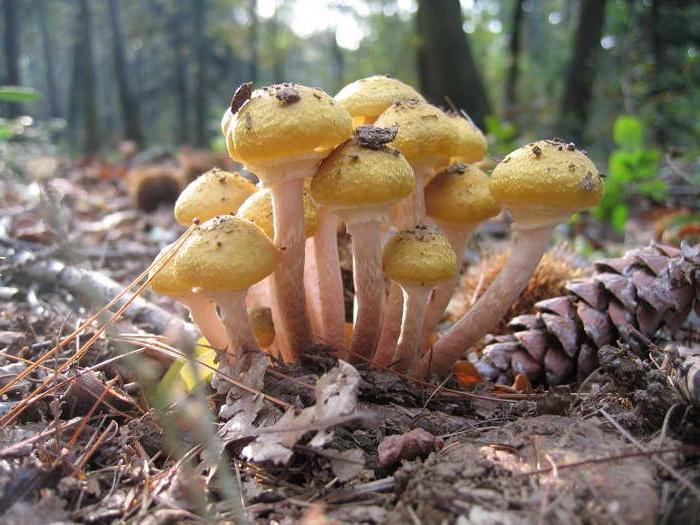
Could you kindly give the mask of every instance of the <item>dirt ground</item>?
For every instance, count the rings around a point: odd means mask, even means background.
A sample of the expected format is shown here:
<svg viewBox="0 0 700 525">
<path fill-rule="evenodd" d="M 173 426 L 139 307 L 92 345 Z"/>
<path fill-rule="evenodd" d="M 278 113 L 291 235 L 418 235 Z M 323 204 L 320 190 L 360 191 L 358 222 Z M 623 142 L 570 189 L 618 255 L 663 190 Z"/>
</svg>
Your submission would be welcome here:
<svg viewBox="0 0 700 525">
<path fill-rule="evenodd" d="M 443 385 L 423 385 L 358 365 L 342 368 L 324 347 L 312 347 L 295 366 L 272 363 L 261 371 L 260 384 L 268 399 L 239 392 L 227 397 L 207 390 L 159 403 L 152 396 L 174 355 L 147 343 L 148 322 L 121 319 L 100 336 L 99 321 L 86 325 L 70 343 L 58 348 L 56 344 L 82 324 L 105 298 L 86 285 L 72 288 L 57 280 L 55 263 L 93 271 L 125 285 L 144 271 L 161 246 L 181 234 L 166 207 L 149 214 L 135 209 L 123 181 L 105 176 L 97 166 L 79 167 L 60 164 L 57 178 L 41 183 L 19 179 L 0 181 L 0 389 L 0 522 L 9 524 L 60 523 L 161 523 L 236 522 L 241 506 L 254 523 L 577 524 L 697 524 L 700 513 L 700 411 L 687 403 L 658 363 L 675 341 L 666 338 L 640 352 L 619 344 L 600 351 L 598 371 L 583 383 L 524 393 L 478 385 L 467 391 L 453 381 Z M 294 439 L 283 438 L 288 428 L 266 434 L 259 429 L 274 424 L 285 412 L 296 426 Z M 184 314 L 179 306 L 146 290 L 141 296 L 170 315 Z M 256 450 L 254 445 L 266 440 L 284 451 Z M 271 461 L 251 461 L 265 452 Z M 224 406 L 229 422 L 217 417 Z M 82 353 L 93 333 L 99 337 Z"/>
</svg>

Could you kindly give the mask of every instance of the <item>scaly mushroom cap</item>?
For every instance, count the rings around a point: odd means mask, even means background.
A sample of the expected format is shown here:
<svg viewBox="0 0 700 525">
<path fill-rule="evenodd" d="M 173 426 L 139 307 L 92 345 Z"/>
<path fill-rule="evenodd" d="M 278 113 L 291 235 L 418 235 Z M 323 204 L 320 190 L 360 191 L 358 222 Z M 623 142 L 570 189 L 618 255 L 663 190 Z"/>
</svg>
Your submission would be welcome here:
<svg viewBox="0 0 700 525">
<path fill-rule="evenodd" d="M 261 189 L 251 196 L 243 203 L 238 211 L 237 216 L 250 221 L 263 231 L 270 239 L 273 239 L 274 233 L 273 210 L 271 192 L 267 189 Z M 305 237 L 310 237 L 315 234 L 318 224 L 318 213 L 315 205 L 306 189 L 303 193 L 304 215 L 304 223 Z"/>
<path fill-rule="evenodd" d="M 351 136 L 352 128 L 352 119 L 347 110 L 322 90 L 296 84 L 286 83 L 255 90 L 249 99 L 243 103 L 231 117 L 223 116 L 222 126 L 226 128 L 225 133 L 229 152 L 233 159 L 252 166 L 263 165 L 278 159 L 300 156 L 315 151 L 328 151 Z"/>
<path fill-rule="evenodd" d="M 376 75 L 354 81 L 341 89 L 334 98 L 345 107 L 353 118 L 362 119 L 362 123 L 371 123 L 392 104 L 397 101 L 408 99 L 417 99 L 423 101 L 423 97 L 412 87 L 396 79 L 383 75 Z"/>
<path fill-rule="evenodd" d="M 448 241 L 442 234 L 423 225 L 419 225 L 414 228 L 399 232 L 388 240 L 384 247 L 382 256 L 384 273 L 391 279 L 401 284 L 410 285 L 433 286 L 438 283 L 446 281 L 453 277 L 458 270 L 458 264 L 455 252 Z"/>
<path fill-rule="evenodd" d="M 490 187 L 491 193 L 496 201 L 510 210 L 516 222 L 534 224 L 563 220 L 574 212 L 584 210 L 597 204 L 603 193 L 603 181 L 597 169 L 588 157 L 571 143 L 567 144 L 557 139 L 549 139 L 529 144 L 514 151 L 505 157 L 494 169 L 490 179 Z"/>
<path fill-rule="evenodd" d="M 422 165 L 432 167 L 458 154 L 460 142 L 456 128 L 452 122 L 442 110 L 423 101 L 415 99 L 407 99 L 393 104 L 379 116 L 375 123 L 376 126 L 387 127 L 398 126 L 398 133 L 392 144 L 400 151 L 413 166 Z"/>
<path fill-rule="evenodd" d="M 148 275 L 151 289 L 157 293 L 169 297 L 178 297 L 190 293 L 191 289 L 177 280 L 174 273 L 174 261 L 177 254 L 173 256 L 164 264 L 162 264 L 167 252 L 172 248 L 173 244 L 169 244 L 162 249 L 155 258 L 151 269 Z"/>
<path fill-rule="evenodd" d="M 191 288 L 200 288 L 205 292 L 215 292 L 244 290 L 266 277 L 273 271 L 277 263 L 277 256 L 274 246 L 261 230 L 249 221 L 230 215 L 224 215 L 206 221 L 186 240 L 175 259 L 174 272 L 177 280 Z"/>
<path fill-rule="evenodd" d="M 459 140 L 458 152 L 453 159 L 453 162 L 457 162 L 474 163 L 481 160 L 485 157 L 487 149 L 487 143 L 486 138 L 479 128 L 472 122 L 461 115 L 455 114 L 451 114 L 447 116 L 456 128 Z"/>
<path fill-rule="evenodd" d="M 414 190 L 415 180 L 413 171 L 410 165 L 397 149 L 386 145 L 380 145 L 376 149 L 361 146 L 353 139 L 336 148 L 322 163 L 311 181 L 311 196 L 319 204 L 337 209 L 344 209 L 380 206 L 387 206 L 408 196 Z"/>
<path fill-rule="evenodd" d="M 230 173 L 214 167 L 190 183 L 181 193 L 174 206 L 174 214 L 177 221 L 181 224 L 187 226 L 196 218 L 203 222 L 219 215 L 234 215 L 242 203 L 250 196 L 256 192 L 257 187 L 238 173 Z"/>
<path fill-rule="evenodd" d="M 479 169 L 471 165 L 458 163 L 437 174 L 426 186 L 425 191 L 426 212 L 429 217 L 442 221 L 461 224 L 475 224 L 483 221 L 498 214 L 501 208 L 494 200 L 489 189 L 489 178 Z"/>
<path fill-rule="evenodd" d="M 275 333 L 271 310 L 270 308 L 264 307 L 256 307 L 247 310 L 252 330 L 256 340 L 261 348 L 266 348 L 272 345 L 275 337 Z"/>
</svg>

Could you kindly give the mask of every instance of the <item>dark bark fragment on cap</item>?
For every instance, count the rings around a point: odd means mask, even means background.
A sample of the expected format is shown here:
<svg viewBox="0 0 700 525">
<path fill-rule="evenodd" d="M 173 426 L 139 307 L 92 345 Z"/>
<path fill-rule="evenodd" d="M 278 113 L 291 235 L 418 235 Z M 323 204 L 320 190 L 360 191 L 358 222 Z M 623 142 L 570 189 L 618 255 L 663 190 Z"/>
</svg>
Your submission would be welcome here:
<svg viewBox="0 0 700 525">
<path fill-rule="evenodd" d="M 357 144 L 362 147 L 377 150 L 381 149 L 388 143 L 394 140 L 398 131 L 398 127 L 394 126 L 387 128 L 370 125 L 362 125 L 357 127 L 355 131 Z"/>
<path fill-rule="evenodd" d="M 240 109 L 251 97 L 253 90 L 253 82 L 245 82 L 238 87 L 234 93 L 231 102 L 230 107 L 233 114 L 236 114 Z"/>
<path fill-rule="evenodd" d="M 275 97 L 279 100 L 285 104 L 291 104 L 300 101 L 300 94 L 297 88 L 292 85 L 285 84 L 279 86 L 276 88 Z"/>
</svg>

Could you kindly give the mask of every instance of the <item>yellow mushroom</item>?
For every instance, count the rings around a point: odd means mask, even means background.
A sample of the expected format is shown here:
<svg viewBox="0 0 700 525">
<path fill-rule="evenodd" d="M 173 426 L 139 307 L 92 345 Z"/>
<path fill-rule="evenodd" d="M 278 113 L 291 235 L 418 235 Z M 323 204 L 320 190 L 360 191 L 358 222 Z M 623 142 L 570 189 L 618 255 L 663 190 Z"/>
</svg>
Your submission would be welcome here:
<svg viewBox="0 0 700 525">
<path fill-rule="evenodd" d="M 486 138 L 482 132 L 469 118 L 464 115 L 456 113 L 449 113 L 448 117 L 455 127 L 459 138 L 459 144 L 456 155 L 451 159 L 451 163 L 475 163 L 484 159 L 487 149 L 487 143 Z"/>
<path fill-rule="evenodd" d="M 335 149 L 333 153 L 322 162 L 311 184 L 311 192 L 314 200 L 331 213 L 338 215 L 345 223 L 352 240 L 355 298 L 354 329 L 350 354 L 371 357 L 378 340 L 384 294 L 384 286 L 381 268 L 380 224 L 388 220 L 387 214 L 389 206 L 406 197 L 413 191 L 415 180 L 412 169 L 404 157 L 394 148 L 387 145 L 395 136 L 395 130 L 377 128 L 373 126 L 362 126 L 357 129 L 356 137 Z M 342 319 L 338 316 L 334 320 L 339 336 L 342 329 Z M 330 296 L 327 301 L 339 301 Z"/>
<path fill-rule="evenodd" d="M 392 361 L 397 369 L 404 372 L 409 371 L 416 362 L 419 356 L 420 333 L 428 300 L 435 285 L 452 279 L 458 270 L 457 257 L 449 242 L 442 234 L 423 225 L 399 232 L 388 241 L 384 248 L 382 256 L 384 273 L 392 280 L 401 286 L 403 293 L 403 315 L 401 325 L 401 331 Z M 387 364 L 380 361 L 380 365 Z"/>
<path fill-rule="evenodd" d="M 273 211 L 272 198 L 270 190 L 266 189 L 261 189 L 254 193 L 243 202 L 236 215 L 249 221 L 257 226 L 272 240 L 274 236 Z M 304 191 L 303 196 L 304 215 L 303 219 L 305 239 L 313 236 L 318 226 L 318 211 L 313 201 L 307 191 Z"/>
<path fill-rule="evenodd" d="M 311 341 L 303 288 L 304 248 L 303 205 L 303 179 L 314 173 L 320 160 L 334 147 L 348 138 L 352 131 L 352 119 L 345 108 L 320 89 L 287 83 L 270 86 L 250 92 L 250 85 L 241 86 L 233 98 L 231 106 L 222 119 L 222 126 L 230 155 L 259 177 L 263 186 L 270 188 L 272 195 L 274 230 L 274 243 L 279 252 L 280 263 L 272 278 L 274 316 L 285 359 L 292 359 Z"/>
<path fill-rule="evenodd" d="M 245 200 L 257 191 L 255 185 L 238 173 L 227 172 L 217 168 L 213 168 L 192 181 L 181 193 L 174 206 L 174 214 L 177 221 L 184 226 L 189 226 L 195 218 L 202 222 L 219 215 L 234 215 Z"/>
<path fill-rule="evenodd" d="M 174 260 L 174 275 L 178 281 L 211 299 L 219 308 L 222 321 L 232 345 L 227 350 L 232 357 L 240 357 L 244 352 L 260 350 L 251 328 L 245 305 L 245 295 L 248 288 L 270 274 L 277 264 L 277 255 L 273 245 L 264 233 L 249 221 L 234 216 L 224 215 L 205 221 L 185 242 Z"/>
<path fill-rule="evenodd" d="M 357 80 L 345 86 L 336 94 L 335 99 L 345 107 L 353 118 L 353 122 L 355 126 L 374 123 L 380 114 L 395 102 L 407 99 L 413 99 L 424 100 L 422 96 L 413 88 L 399 80 L 385 75 L 376 75 Z"/>
<path fill-rule="evenodd" d="M 568 219 L 572 213 L 584 210 L 596 204 L 603 194 L 603 183 L 600 174 L 588 157 L 573 145 L 557 140 L 542 140 L 525 146 L 511 153 L 494 169 L 490 181 L 490 191 L 495 201 L 509 210 L 514 220 L 513 229 L 517 235 L 513 243 L 510 257 L 498 276 L 477 302 L 434 346 L 431 358 L 425 358 L 415 372 L 423 376 L 428 370 L 440 374 L 448 373 L 461 354 L 495 326 L 525 286 L 543 254 L 555 225 Z"/>
</svg>

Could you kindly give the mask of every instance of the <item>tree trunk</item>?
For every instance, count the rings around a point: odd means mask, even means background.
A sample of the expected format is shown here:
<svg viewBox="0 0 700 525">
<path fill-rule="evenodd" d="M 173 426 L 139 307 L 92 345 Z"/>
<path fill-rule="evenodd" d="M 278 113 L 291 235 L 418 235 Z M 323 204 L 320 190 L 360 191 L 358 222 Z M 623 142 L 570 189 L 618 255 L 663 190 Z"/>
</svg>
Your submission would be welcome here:
<svg viewBox="0 0 700 525">
<path fill-rule="evenodd" d="M 4 0 L 3 4 L 4 18 L 4 43 L 5 55 L 6 73 L 3 83 L 9 85 L 20 85 L 19 57 L 20 53 L 19 40 L 18 11 L 18 2 L 15 0 Z M 9 102 L 6 106 L 6 114 L 10 117 L 16 117 L 22 113 L 22 109 L 21 105 Z"/>
<path fill-rule="evenodd" d="M 279 19 L 281 10 L 280 5 L 277 5 L 273 15 L 268 24 L 270 35 L 270 40 L 272 48 L 272 55 L 273 59 L 272 68 L 274 77 L 273 82 L 282 82 L 285 80 L 284 69 L 284 62 L 282 59 L 282 54 L 280 48 L 279 35 L 280 25 L 280 21 Z"/>
<path fill-rule="evenodd" d="M 73 53 L 74 61 L 71 88 L 71 108 L 70 115 L 72 129 L 77 131 L 82 118 L 83 142 L 83 152 L 88 155 L 96 153 L 100 144 L 98 114 L 95 84 L 96 80 L 92 40 L 92 17 L 88 0 L 78 0 L 74 31 L 76 36 Z"/>
<path fill-rule="evenodd" d="M 473 57 L 468 39 L 462 28 L 462 13 L 459 0 L 419 0 L 416 18 L 418 31 L 421 41 L 418 52 L 420 81 L 422 90 L 428 99 L 437 104 L 444 104 L 446 97 L 456 106 L 465 110 L 479 126 L 483 127 L 485 118 L 490 111 L 490 103 Z"/>
<path fill-rule="evenodd" d="M 334 79 L 336 83 L 333 87 L 333 92 L 339 91 L 344 85 L 345 56 L 344 56 L 342 48 L 338 45 L 336 36 L 334 32 L 330 32 L 329 35 L 330 44 L 331 64 L 332 79 Z"/>
<path fill-rule="evenodd" d="M 170 19 L 170 25 L 171 29 L 170 36 L 171 47 L 173 51 L 173 68 L 172 75 L 176 104 L 175 109 L 176 115 L 175 124 L 176 128 L 175 131 L 176 143 L 181 144 L 186 144 L 189 140 L 189 103 L 185 44 L 186 38 L 183 29 L 185 14 L 181 8 L 181 4 L 177 4 L 176 10 Z"/>
<path fill-rule="evenodd" d="M 249 63 L 248 80 L 253 82 L 255 84 L 259 79 L 258 54 L 259 32 L 259 21 L 257 13 L 257 0 L 249 0 L 249 7 L 248 11 L 249 25 L 248 43 L 249 53 Z"/>
<path fill-rule="evenodd" d="M 206 130 L 207 116 L 206 63 L 207 59 L 205 31 L 206 11 L 206 4 L 205 0 L 192 0 L 192 33 L 194 47 L 196 68 L 195 77 L 195 94 L 194 98 L 195 112 L 195 145 L 202 147 L 207 145 L 207 135 Z"/>
<path fill-rule="evenodd" d="M 581 3 L 580 14 L 572 57 L 567 72 L 561 107 L 560 131 L 567 138 L 578 141 L 582 138 L 589 112 L 596 69 L 596 63 L 605 17 L 605 0 L 588 0 Z"/>
<path fill-rule="evenodd" d="M 126 62 L 124 38 L 121 21 L 119 4 L 117 0 L 109 0 L 109 14 L 113 37 L 113 49 L 114 63 L 125 134 L 125 138 L 135 141 L 138 145 L 143 145 L 144 139 L 140 124 L 140 115 L 138 98 L 134 94 L 130 83 L 128 67 Z"/>
<path fill-rule="evenodd" d="M 62 115 L 55 75 L 54 62 L 52 55 L 53 45 L 47 22 L 48 14 L 48 6 L 46 0 L 40 0 L 37 15 L 43 55 L 45 66 L 47 92 L 47 97 L 49 105 L 49 113 L 52 118 L 60 118 Z"/>
<path fill-rule="evenodd" d="M 524 12 L 523 8 L 524 0 L 516 0 L 514 7 L 512 18 L 512 26 L 509 41 L 508 68 L 506 79 L 505 94 L 505 100 L 506 112 L 512 116 L 515 114 L 514 110 L 517 103 L 517 84 L 519 73 L 519 60 L 521 45 L 522 21 Z"/>
</svg>

